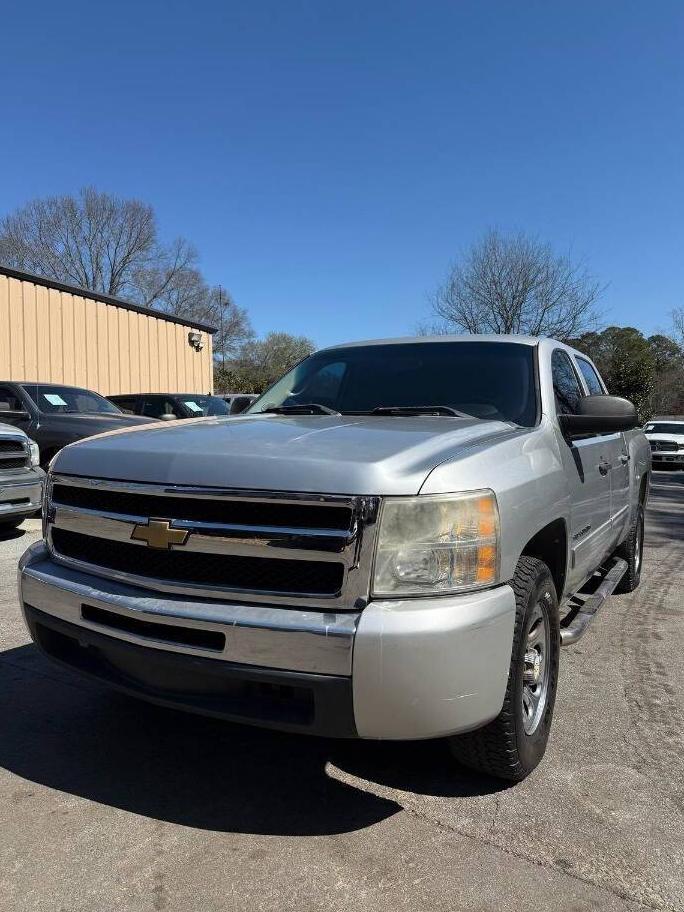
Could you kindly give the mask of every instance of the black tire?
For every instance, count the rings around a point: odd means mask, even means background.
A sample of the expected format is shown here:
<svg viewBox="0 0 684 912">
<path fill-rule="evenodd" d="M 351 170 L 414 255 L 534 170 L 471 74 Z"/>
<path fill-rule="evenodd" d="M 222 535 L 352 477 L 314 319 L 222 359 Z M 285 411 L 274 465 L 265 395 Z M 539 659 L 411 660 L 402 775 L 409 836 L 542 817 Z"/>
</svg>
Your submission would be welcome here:
<svg viewBox="0 0 684 912">
<path fill-rule="evenodd" d="M 521 781 L 538 765 L 544 755 L 551 727 L 558 677 L 560 642 L 558 600 L 554 584 L 548 567 L 539 559 L 523 556 L 518 563 L 512 583 L 516 601 L 516 614 L 511 661 L 506 692 L 502 709 L 498 717 L 482 728 L 449 739 L 451 751 L 456 760 L 463 765 L 489 775 L 514 782 Z M 531 621 L 540 614 L 548 624 L 548 646 L 545 670 L 547 677 L 545 703 L 540 711 L 540 717 L 533 731 L 526 732 L 523 705 L 525 662 Z"/>
<path fill-rule="evenodd" d="M 644 531 L 644 507 L 640 501 L 636 517 L 628 536 L 615 552 L 615 556 L 624 559 L 628 566 L 626 571 L 615 590 L 619 594 L 632 592 L 639 586 L 643 561 Z"/>
</svg>

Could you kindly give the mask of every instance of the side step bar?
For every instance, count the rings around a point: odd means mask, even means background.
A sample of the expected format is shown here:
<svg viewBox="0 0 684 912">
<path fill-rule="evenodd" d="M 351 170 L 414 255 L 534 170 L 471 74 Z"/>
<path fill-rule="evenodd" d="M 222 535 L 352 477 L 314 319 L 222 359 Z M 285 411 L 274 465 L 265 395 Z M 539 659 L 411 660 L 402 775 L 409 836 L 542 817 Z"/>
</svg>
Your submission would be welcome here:
<svg viewBox="0 0 684 912">
<path fill-rule="evenodd" d="M 587 596 L 586 599 L 569 621 L 566 626 L 561 625 L 561 645 L 565 646 L 575 643 L 580 640 L 598 613 L 605 601 L 613 592 L 624 575 L 628 568 L 627 562 L 620 558 L 614 558 L 613 562 L 595 592 Z"/>
</svg>

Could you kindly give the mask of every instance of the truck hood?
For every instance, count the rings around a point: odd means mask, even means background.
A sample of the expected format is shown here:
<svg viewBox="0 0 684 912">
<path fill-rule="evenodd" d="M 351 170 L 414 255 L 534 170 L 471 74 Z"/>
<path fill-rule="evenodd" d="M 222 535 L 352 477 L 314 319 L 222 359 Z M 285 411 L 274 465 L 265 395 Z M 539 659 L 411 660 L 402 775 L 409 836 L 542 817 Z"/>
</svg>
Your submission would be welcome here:
<svg viewBox="0 0 684 912">
<path fill-rule="evenodd" d="M 41 415 L 39 424 L 60 431 L 77 433 L 81 436 L 88 436 L 122 428 L 128 428 L 141 425 L 157 424 L 156 419 L 122 413 L 55 413 L 57 414 Z"/>
<path fill-rule="evenodd" d="M 20 429 L 14 426 L 0 422 L 0 438 L 12 438 L 24 440 L 27 435 Z"/>
<path fill-rule="evenodd" d="M 675 433 L 661 433 L 649 432 L 645 435 L 649 441 L 676 441 L 679 443 L 684 443 L 684 425 L 682 431 Z"/>
<path fill-rule="evenodd" d="M 497 421 L 436 417 L 387 417 L 250 415 L 230 418 L 212 418 L 155 424 L 149 427 L 109 433 L 73 444 L 62 450 L 53 466 L 55 472 L 111 479 L 179 485 L 196 485 L 258 490 L 351 494 L 417 494 L 426 477 L 437 465 L 476 445 L 521 431 L 514 425 Z"/>
</svg>

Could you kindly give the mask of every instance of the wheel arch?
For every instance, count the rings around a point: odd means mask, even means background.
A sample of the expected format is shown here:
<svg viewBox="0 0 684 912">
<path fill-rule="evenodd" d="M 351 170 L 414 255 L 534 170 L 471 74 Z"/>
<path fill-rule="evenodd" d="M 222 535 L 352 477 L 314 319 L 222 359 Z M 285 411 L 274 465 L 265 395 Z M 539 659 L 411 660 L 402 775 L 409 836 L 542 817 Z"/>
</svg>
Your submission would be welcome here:
<svg viewBox="0 0 684 912">
<path fill-rule="evenodd" d="M 536 533 L 526 544 L 523 548 L 520 556 L 534 557 L 544 562 L 550 569 L 559 602 L 563 595 L 567 573 L 568 553 L 568 537 L 566 521 L 561 517 L 550 522 Z"/>
</svg>

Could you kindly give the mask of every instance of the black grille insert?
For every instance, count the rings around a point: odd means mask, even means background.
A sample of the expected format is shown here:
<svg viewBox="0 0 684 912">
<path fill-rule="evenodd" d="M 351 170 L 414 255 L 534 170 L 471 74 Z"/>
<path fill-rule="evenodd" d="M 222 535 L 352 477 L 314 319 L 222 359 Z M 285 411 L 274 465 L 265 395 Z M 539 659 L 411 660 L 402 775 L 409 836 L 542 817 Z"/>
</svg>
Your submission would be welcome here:
<svg viewBox="0 0 684 912">
<path fill-rule="evenodd" d="M 0 454 L 8 453 L 25 455 L 25 450 L 23 446 L 19 441 L 5 440 L 0 440 Z"/>
<path fill-rule="evenodd" d="M 179 549 L 168 551 L 156 550 L 138 545 L 98 538 L 53 527 L 52 542 L 56 552 L 64 556 L 103 568 L 181 585 L 187 583 L 221 588 L 227 590 L 248 590 L 253 592 L 334 596 L 342 590 L 344 565 L 337 562 L 259 558 L 186 551 Z"/>
<path fill-rule="evenodd" d="M 191 627 L 185 627 L 169 624 L 156 623 L 152 621 L 139 619 L 84 604 L 81 609 L 83 619 L 115 630 L 126 632 L 172 644 L 183 645 L 212 650 L 221 651 L 225 648 L 225 635 L 220 632 Z"/>
<path fill-rule="evenodd" d="M 0 453 L 0 469 L 12 469 L 25 467 L 28 463 L 28 458 L 24 455 L 8 455 L 4 453 Z"/>
<path fill-rule="evenodd" d="M 190 496 L 158 495 L 133 492 L 121 492 L 59 484 L 53 486 L 52 499 L 54 503 L 105 512 L 150 517 L 164 517 L 169 519 L 192 520 L 251 526 L 292 527 L 290 528 L 350 530 L 352 522 L 352 511 L 350 507 L 322 504 L 291 504 L 287 503 L 210 499 Z"/>
</svg>

